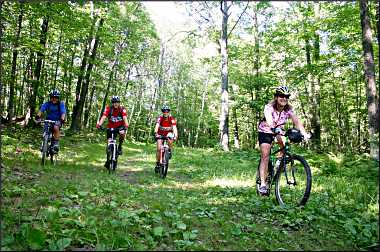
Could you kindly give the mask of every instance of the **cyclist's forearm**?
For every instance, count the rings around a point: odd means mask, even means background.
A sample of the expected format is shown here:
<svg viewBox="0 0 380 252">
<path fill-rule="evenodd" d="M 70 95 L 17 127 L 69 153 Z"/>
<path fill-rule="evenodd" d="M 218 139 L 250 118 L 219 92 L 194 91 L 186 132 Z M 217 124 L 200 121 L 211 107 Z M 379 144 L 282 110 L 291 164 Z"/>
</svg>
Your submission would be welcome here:
<svg viewBox="0 0 380 252">
<path fill-rule="evenodd" d="M 297 116 L 293 116 L 293 122 L 296 128 L 300 130 L 302 135 L 305 135 L 306 133 L 306 131 L 302 123 L 298 117 Z"/>
<path fill-rule="evenodd" d="M 129 127 L 128 123 L 127 118 L 125 115 L 123 118 L 125 126 L 127 129 Z"/>
<path fill-rule="evenodd" d="M 157 123 L 154 130 L 155 135 L 156 134 L 158 133 L 159 125 Z"/>
<path fill-rule="evenodd" d="M 106 117 L 103 115 L 99 121 L 98 124 L 101 125 L 103 124 Z"/>
<path fill-rule="evenodd" d="M 175 137 L 178 138 L 178 131 L 176 127 L 173 127 L 173 132 Z"/>
</svg>

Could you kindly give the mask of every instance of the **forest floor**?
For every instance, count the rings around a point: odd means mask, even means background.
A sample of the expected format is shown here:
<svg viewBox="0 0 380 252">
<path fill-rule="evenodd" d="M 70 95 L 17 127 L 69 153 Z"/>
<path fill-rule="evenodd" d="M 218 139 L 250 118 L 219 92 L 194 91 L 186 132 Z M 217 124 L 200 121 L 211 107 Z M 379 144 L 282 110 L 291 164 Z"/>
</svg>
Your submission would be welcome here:
<svg viewBox="0 0 380 252">
<path fill-rule="evenodd" d="M 312 170 L 313 178 L 311 197 L 304 208 L 293 208 L 281 207 L 276 203 L 275 196 L 259 197 L 255 190 L 255 176 L 259 158 L 258 151 L 233 151 L 226 153 L 214 149 L 175 148 L 166 180 L 159 178 L 153 171 L 155 160 L 155 145 L 129 141 L 125 143 L 116 174 L 109 174 L 103 166 L 105 159 L 105 136 L 100 133 L 89 133 L 85 135 L 66 135 L 61 141 L 58 165 L 40 165 L 40 131 L 12 130 L 8 128 L 2 132 L 1 154 L 2 158 L 1 190 L 2 196 L 1 219 L 1 250 L 158 250 L 374 250 L 378 250 L 379 230 L 379 168 L 377 163 L 362 155 L 349 155 L 317 154 L 295 147 L 307 159 Z"/>
</svg>

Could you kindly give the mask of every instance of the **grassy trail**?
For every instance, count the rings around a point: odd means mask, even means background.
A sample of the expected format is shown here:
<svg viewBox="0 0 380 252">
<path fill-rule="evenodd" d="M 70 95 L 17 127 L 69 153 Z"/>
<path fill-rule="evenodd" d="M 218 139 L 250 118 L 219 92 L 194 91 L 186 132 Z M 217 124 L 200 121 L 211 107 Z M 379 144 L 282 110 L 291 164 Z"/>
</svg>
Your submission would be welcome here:
<svg viewBox="0 0 380 252">
<path fill-rule="evenodd" d="M 105 145 L 104 136 L 96 134 L 66 136 L 61 142 L 60 160 L 57 166 L 40 166 L 39 139 L 37 131 L 19 141 L 21 135 L 2 136 L 2 155 L 4 167 L 2 171 L 2 207 L 1 212 L 2 250 L 46 249 L 51 250 L 245 250 L 364 250 L 376 248 L 379 236 L 378 221 L 379 206 L 378 177 L 378 164 L 361 156 L 352 156 L 317 155 L 310 152 L 303 152 L 312 169 L 313 181 L 311 198 L 304 209 L 289 209 L 278 206 L 273 195 L 267 199 L 256 196 L 254 181 L 259 155 L 256 151 L 244 151 L 225 153 L 213 150 L 175 147 L 167 178 L 163 180 L 153 173 L 155 145 L 150 144 L 126 142 L 116 174 L 109 174 L 103 166 L 105 159 Z M 22 151 L 15 153 L 16 148 Z"/>
</svg>

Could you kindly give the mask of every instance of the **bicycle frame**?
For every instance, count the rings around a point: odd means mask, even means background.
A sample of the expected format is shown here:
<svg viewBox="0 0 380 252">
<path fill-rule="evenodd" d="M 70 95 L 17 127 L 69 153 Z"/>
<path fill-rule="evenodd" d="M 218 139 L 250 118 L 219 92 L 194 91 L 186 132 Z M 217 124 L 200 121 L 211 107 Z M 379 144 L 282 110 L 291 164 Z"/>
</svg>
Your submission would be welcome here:
<svg viewBox="0 0 380 252">
<path fill-rule="evenodd" d="M 106 150 L 107 156 L 107 161 L 110 161 L 111 163 L 112 170 L 115 170 L 117 161 L 118 155 L 117 149 L 118 147 L 116 139 L 115 140 L 117 133 L 118 135 L 121 130 L 125 129 L 124 127 L 110 128 L 104 128 L 102 127 L 98 129 L 105 131 L 110 132 L 111 137 L 109 139 L 107 136 L 107 146 Z M 112 153 L 109 153 L 110 147 L 113 146 L 112 151 Z M 111 172 L 111 168 L 109 168 L 109 172 Z"/>
<path fill-rule="evenodd" d="M 276 170 L 273 177 L 270 178 L 271 184 L 275 181 L 273 179 L 279 172 L 283 171 L 288 185 L 297 185 L 296 178 L 295 180 L 294 174 L 292 174 L 293 178 L 293 182 L 291 182 L 288 178 L 287 170 L 286 167 L 287 163 L 285 161 L 286 158 L 289 157 L 291 158 L 292 154 L 290 152 L 290 146 L 289 141 L 287 136 L 285 136 L 285 140 L 284 147 L 280 148 L 279 146 L 273 153 L 272 151 L 273 145 L 271 148 L 270 154 L 270 158 L 269 162 L 273 163 L 272 164 L 272 168 L 273 166 Z M 284 155 L 282 156 L 280 165 L 277 167 L 275 167 L 275 163 L 273 161 L 277 159 L 275 155 L 280 152 L 281 152 L 284 151 Z M 275 141 L 276 143 L 278 142 L 276 141 Z"/>
<path fill-rule="evenodd" d="M 107 151 L 109 148 L 109 146 L 113 145 L 114 147 L 112 153 L 112 161 L 116 161 L 117 157 L 116 155 L 117 145 L 115 138 L 116 135 L 118 134 L 119 130 L 115 130 L 118 128 L 108 128 L 110 129 L 106 129 L 111 132 L 111 138 L 109 139 L 107 139 Z"/>
<path fill-rule="evenodd" d="M 281 205 L 295 204 L 299 206 L 301 205 L 305 205 L 310 195 L 312 179 L 310 167 L 305 159 L 301 156 L 291 152 L 290 146 L 292 143 L 287 134 L 284 135 L 284 146 L 279 146 L 278 148 L 273 145 L 279 141 L 273 141 L 270 149 L 268 167 L 266 179 L 267 189 L 267 193 L 264 195 L 269 196 L 271 193 L 272 187 L 274 187 L 277 202 Z M 259 164 L 256 175 L 256 193 L 261 194 L 259 189 L 261 184 L 260 171 L 260 164 Z M 282 152 L 281 157 L 277 157 L 279 152 Z M 279 134 L 275 134 L 276 137 Z"/>
<path fill-rule="evenodd" d="M 164 165 L 168 162 L 167 161 L 164 157 L 165 152 L 168 151 L 169 147 L 167 142 L 168 138 L 160 138 L 163 140 L 162 143 L 160 150 L 160 163 Z"/>
<path fill-rule="evenodd" d="M 42 163 L 44 166 L 46 156 L 50 155 L 51 157 L 51 162 L 54 163 L 55 163 L 53 156 L 54 155 L 58 155 L 58 153 L 54 153 L 51 149 L 51 142 L 53 134 L 53 128 L 56 121 L 50 120 L 45 120 L 39 123 L 44 123 L 43 129 L 42 140 L 41 150 L 42 156 Z"/>
</svg>

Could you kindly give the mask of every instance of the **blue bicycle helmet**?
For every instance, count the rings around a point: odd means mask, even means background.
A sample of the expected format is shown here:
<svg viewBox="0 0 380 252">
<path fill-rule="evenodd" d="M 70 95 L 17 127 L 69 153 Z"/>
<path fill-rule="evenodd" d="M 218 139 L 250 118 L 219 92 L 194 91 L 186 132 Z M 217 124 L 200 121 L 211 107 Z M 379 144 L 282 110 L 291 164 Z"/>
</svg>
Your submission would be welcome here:
<svg viewBox="0 0 380 252">
<path fill-rule="evenodd" d="M 58 90 L 54 90 L 50 92 L 50 98 L 55 97 L 59 98 L 60 96 L 60 92 Z"/>
</svg>

